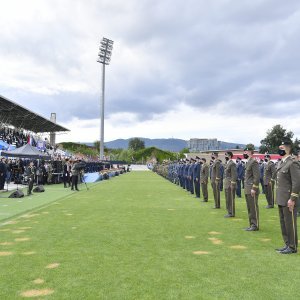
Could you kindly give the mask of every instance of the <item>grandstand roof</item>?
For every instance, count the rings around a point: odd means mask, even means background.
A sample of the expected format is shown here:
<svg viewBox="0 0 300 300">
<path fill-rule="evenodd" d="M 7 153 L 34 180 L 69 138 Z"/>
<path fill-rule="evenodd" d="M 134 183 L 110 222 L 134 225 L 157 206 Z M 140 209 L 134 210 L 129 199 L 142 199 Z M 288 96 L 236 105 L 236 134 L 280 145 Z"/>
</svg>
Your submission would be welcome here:
<svg viewBox="0 0 300 300">
<path fill-rule="evenodd" d="M 0 122 L 6 124 L 11 125 L 17 128 L 20 128 L 37 133 L 50 132 L 55 132 L 70 131 L 70 130 L 59 125 L 41 116 L 10 100 L 0 95 Z"/>
</svg>

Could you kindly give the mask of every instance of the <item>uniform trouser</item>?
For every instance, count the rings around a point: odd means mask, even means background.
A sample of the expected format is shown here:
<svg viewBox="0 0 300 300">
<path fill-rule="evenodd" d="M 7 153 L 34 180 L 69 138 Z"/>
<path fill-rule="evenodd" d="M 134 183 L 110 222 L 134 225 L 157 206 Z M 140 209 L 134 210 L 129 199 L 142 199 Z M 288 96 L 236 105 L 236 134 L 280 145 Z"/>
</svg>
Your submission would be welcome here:
<svg viewBox="0 0 300 300">
<path fill-rule="evenodd" d="M 47 182 L 47 180 L 48 176 L 47 173 L 44 173 L 42 177 L 42 183 L 44 186 Z"/>
<path fill-rule="evenodd" d="M 189 181 L 188 177 L 186 177 L 185 180 L 185 188 L 188 192 L 190 190 Z"/>
<path fill-rule="evenodd" d="M 183 175 L 181 181 L 182 179 L 182 188 L 185 189 L 185 178 Z"/>
<path fill-rule="evenodd" d="M 237 180 L 236 191 L 236 195 L 239 197 L 241 197 L 241 180 Z"/>
<path fill-rule="evenodd" d="M 197 182 L 197 180 L 194 180 L 194 184 L 196 197 L 200 198 L 200 183 L 199 178 Z"/>
<path fill-rule="evenodd" d="M 229 215 L 235 216 L 235 188 L 234 188 L 229 187 L 225 189 L 225 190 L 226 208 L 228 212 Z"/>
<path fill-rule="evenodd" d="M 63 178 L 64 187 L 67 187 L 67 183 L 69 187 L 70 185 L 69 178 L 69 174 L 65 174 L 64 173 Z"/>
<path fill-rule="evenodd" d="M 251 194 L 245 194 L 247 206 L 248 214 L 249 221 L 250 227 L 254 227 L 258 229 L 259 229 L 259 214 L 258 199 L 258 195 L 257 195 L 254 197 L 251 196 Z"/>
<path fill-rule="evenodd" d="M 74 189 L 74 186 L 77 191 L 78 187 L 77 188 L 78 181 L 78 175 L 72 175 L 72 184 L 71 189 Z"/>
<path fill-rule="evenodd" d="M 286 245 L 293 249 L 297 249 L 298 244 L 297 227 L 297 209 L 295 206 L 293 213 L 288 210 L 290 209 L 286 206 L 282 206 L 278 206 L 279 210 L 279 214 L 281 229 L 283 239 Z"/>
<path fill-rule="evenodd" d="M 28 194 L 31 194 L 33 188 L 34 180 L 33 178 L 30 178 L 28 184 Z"/>
<path fill-rule="evenodd" d="M 214 197 L 215 205 L 216 208 L 220 208 L 220 182 L 218 181 L 213 181 L 212 183 L 213 193 Z"/>
<path fill-rule="evenodd" d="M 183 186 L 182 181 L 182 176 L 180 174 L 178 177 L 179 181 L 179 185 L 182 187 Z"/>
<path fill-rule="evenodd" d="M 267 202 L 269 206 L 274 206 L 274 185 L 275 184 L 271 183 L 267 185 L 265 185 L 265 194 Z"/>
<path fill-rule="evenodd" d="M 0 173 L 0 190 L 4 189 L 5 179 L 4 172 L 2 176 Z"/>
<path fill-rule="evenodd" d="M 223 191 L 223 179 L 221 179 L 220 182 L 220 191 Z"/>
<path fill-rule="evenodd" d="M 190 190 L 189 190 L 191 194 L 194 194 L 194 181 L 192 177 L 190 180 L 189 178 L 189 182 Z"/>
<path fill-rule="evenodd" d="M 262 187 L 262 192 L 264 195 L 265 191 L 265 188 L 264 181 L 261 177 L 260 182 L 260 183 Z"/>
<path fill-rule="evenodd" d="M 203 200 L 207 202 L 208 200 L 208 190 L 207 183 L 202 182 L 201 185 L 202 192 L 203 196 Z"/>
</svg>

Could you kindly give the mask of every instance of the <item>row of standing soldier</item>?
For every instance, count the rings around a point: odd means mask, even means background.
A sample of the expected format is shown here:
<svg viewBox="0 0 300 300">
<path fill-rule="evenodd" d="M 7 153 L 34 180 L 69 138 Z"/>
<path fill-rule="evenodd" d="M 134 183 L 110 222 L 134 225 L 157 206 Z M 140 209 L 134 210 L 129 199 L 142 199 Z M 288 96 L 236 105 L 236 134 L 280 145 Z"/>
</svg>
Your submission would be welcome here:
<svg viewBox="0 0 300 300">
<path fill-rule="evenodd" d="M 214 201 L 214 209 L 221 209 L 220 196 L 220 192 L 224 183 L 226 206 L 227 214 L 223 217 L 230 218 L 235 217 L 235 196 L 241 197 L 241 185 L 243 181 L 247 209 L 249 221 L 249 227 L 245 228 L 246 231 L 258 231 L 260 227 L 259 220 L 259 209 L 258 202 L 260 178 L 260 167 L 258 161 L 253 157 L 254 149 L 245 148 L 243 158 L 248 162 L 243 166 L 240 158 L 237 159 L 236 164 L 233 160 L 233 153 L 229 151 L 225 154 L 226 163 L 222 172 L 223 165 L 218 158 L 218 153 L 212 153 L 210 165 L 209 166 L 205 158 L 195 157 L 197 158 L 168 164 L 161 167 L 156 167 L 155 171 L 185 189 L 197 198 L 200 198 L 200 192 L 202 189 L 203 202 L 208 202 L 208 191 L 207 186 L 210 177 Z M 265 163 L 263 177 L 263 185 L 266 198 L 268 204 L 265 208 L 273 208 L 275 202 L 274 187 L 277 182 L 276 198 L 279 210 L 281 228 L 283 239 L 285 243 L 284 247 L 276 249 L 279 253 L 286 254 L 296 253 L 298 244 L 297 231 L 297 207 L 298 197 L 300 190 L 300 162 L 291 157 L 291 152 L 292 146 L 290 141 L 283 141 L 279 148 L 279 153 L 283 159 L 276 165 L 272 162 L 269 154 L 265 154 Z"/>
</svg>

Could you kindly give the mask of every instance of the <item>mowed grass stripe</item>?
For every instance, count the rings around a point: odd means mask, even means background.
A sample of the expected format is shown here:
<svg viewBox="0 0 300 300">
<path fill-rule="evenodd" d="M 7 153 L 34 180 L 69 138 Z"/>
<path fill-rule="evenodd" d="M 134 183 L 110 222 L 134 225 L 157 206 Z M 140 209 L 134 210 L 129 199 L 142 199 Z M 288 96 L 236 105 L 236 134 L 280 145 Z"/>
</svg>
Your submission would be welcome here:
<svg viewBox="0 0 300 300">
<path fill-rule="evenodd" d="M 261 232 L 245 232 L 241 229 L 248 226 L 245 201 L 237 199 L 237 221 L 222 218 L 225 213 L 223 198 L 221 210 L 212 210 L 213 202 L 211 196 L 208 203 L 202 203 L 177 186 L 150 172 L 132 172 L 97 185 L 91 190 L 81 192 L 59 201 L 60 205 L 53 205 L 39 211 L 37 215 L 28 219 L 18 218 L 19 223 L 3 226 L 12 230 L 1 232 L 0 242 L 14 242 L 16 236 L 10 232 L 21 227 L 33 227 L 25 230 L 18 238 L 30 238 L 26 241 L 0 246 L 0 251 L 13 253 L 0 258 L 0 298 L 17 299 L 22 292 L 37 289 L 33 281 L 40 277 L 45 281 L 39 288 L 54 291 L 47 299 L 218 299 L 268 299 L 292 297 L 297 281 L 289 279 L 299 277 L 299 256 L 281 256 L 274 251 L 274 247 L 282 245 L 277 216 L 277 210 L 264 210 L 265 202 L 263 195 L 260 200 L 261 216 Z M 287 272 L 290 276 L 282 276 L 278 285 L 278 276 Z M 27 256 L 21 254 L 29 252 L 35 253 Z M 287 271 L 287 263 L 292 266 Z M 59 266 L 52 269 L 48 265 Z"/>
</svg>

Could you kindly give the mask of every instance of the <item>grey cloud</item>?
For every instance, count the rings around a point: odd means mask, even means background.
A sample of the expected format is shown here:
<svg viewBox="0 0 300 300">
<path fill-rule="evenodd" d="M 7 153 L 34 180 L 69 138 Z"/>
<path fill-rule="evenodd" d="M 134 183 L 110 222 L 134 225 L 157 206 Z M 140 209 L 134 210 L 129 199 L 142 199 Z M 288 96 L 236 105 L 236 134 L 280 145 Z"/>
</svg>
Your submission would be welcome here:
<svg viewBox="0 0 300 300">
<path fill-rule="evenodd" d="M 136 114 L 137 120 L 146 120 L 173 109 L 181 102 L 197 108 L 213 109 L 230 104 L 233 110 L 241 114 L 257 114 L 266 117 L 276 117 L 282 114 L 282 103 L 288 103 L 293 107 L 300 99 L 300 89 L 295 88 L 298 84 L 300 54 L 299 50 L 300 1 L 290 1 L 286 3 L 278 0 L 274 1 L 250 0 L 245 1 L 229 0 L 206 1 L 186 0 L 182 6 L 182 1 L 140 1 L 135 0 L 124 2 L 92 1 L 90 7 L 83 7 L 81 15 L 73 9 L 69 15 L 64 18 L 61 11 L 57 24 L 28 35 L 22 34 L 11 39 L 0 42 L 0 54 L 16 51 L 18 42 L 24 45 L 23 50 L 26 55 L 32 56 L 36 63 L 51 65 L 61 74 L 65 72 L 67 77 L 70 68 L 74 68 L 88 76 L 89 72 L 91 77 L 83 79 L 90 83 L 91 91 L 78 93 L 59 91 L 52 96 L 48 96 L 25 92 L 21 95 L 32 108 L 38 99 L 46 105 L 36 108 L 42 113 L 57 109 L 65 121 L 75 116 L 82 119 L 92 119 L 98 117 L 100 89 L 96 90 L 98 79 L 93 77 L 98 66 L 91 67 L 96 58 L 97 47 L 94 58 L 86 55 L 89 61 L 85 66 L 77 57 L 87 52 L 86 46 L 92 46 L 91 39 L 98 39 L 102 34 L 116 40 L 116 45 L 129 49 L 134 58 L 131 65 L 126 61 L 118 60 L 115 49 L 112 58 L 112 63 L 107 74 L 106 112 L 108 117 L 116 112 L 128 112 Z M 284 109 L 287 114 L 298 113 L 296 109 L 292 110 Z M 138 57 L 139 53 L 145 53 L 144 57 Z M 26 30 L 30 32 L 30 24 Z M 219 113 L 227 113 L 222 109 Z M 75 1 L 77 5 L 83 2 Z"/>
</svg>

